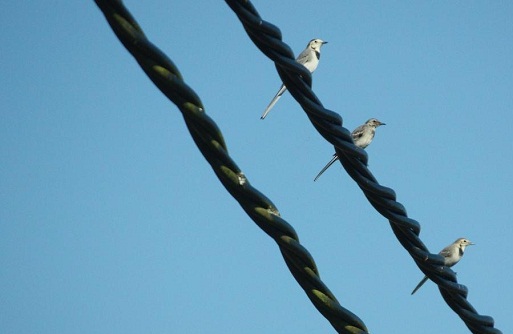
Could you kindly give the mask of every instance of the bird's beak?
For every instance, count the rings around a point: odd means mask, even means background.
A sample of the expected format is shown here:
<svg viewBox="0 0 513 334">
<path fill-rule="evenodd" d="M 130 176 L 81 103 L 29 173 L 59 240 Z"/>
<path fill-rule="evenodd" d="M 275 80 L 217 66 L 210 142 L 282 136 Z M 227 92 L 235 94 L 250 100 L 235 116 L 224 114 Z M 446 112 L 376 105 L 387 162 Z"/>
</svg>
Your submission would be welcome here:
<svg viewBox="0 0 513 334">
<path fill-rule="evenodd" d="M 476 244 L 471 242 L 467 245 L 476 245 Z"/>
<path fill-rule="evenodd" d="M 323 41 L 322 44 L 327 44 L 328 42 L 327 41 Z"/>
<path fill-rule="evenodd" d="M 386 125 L 386 123 L 384 123 L 380 122 L 380 125 Z"/>
</svg>

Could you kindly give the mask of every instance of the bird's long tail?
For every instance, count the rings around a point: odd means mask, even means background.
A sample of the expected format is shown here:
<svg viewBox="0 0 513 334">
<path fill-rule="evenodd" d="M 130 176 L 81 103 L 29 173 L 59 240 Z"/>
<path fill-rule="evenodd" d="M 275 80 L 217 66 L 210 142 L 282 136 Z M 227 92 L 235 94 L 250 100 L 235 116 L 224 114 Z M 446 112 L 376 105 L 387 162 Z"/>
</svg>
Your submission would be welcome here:
<svg viewBox="0 0 513 334">
<path fill-rule="evenodd" d="M 413 295 L 428 279 L 428 278 L 426 275 L 419 283 L 412 292 L 411 295 Z"/>
<path fill-rule="evenodd" d="M 334 154 L 332 158 L 326 165 L 318 174 L 314 179 L 314 183 L 329 167 L 339 159 L 337 154 Z"/>
<path fill-rule="evenodd" d="M 262 115 L 261 117 L 262 121 L 267 115 L 283 94 L 287 89 L 283 83 L 278 92 L 269 104 Z"/>
</svg>

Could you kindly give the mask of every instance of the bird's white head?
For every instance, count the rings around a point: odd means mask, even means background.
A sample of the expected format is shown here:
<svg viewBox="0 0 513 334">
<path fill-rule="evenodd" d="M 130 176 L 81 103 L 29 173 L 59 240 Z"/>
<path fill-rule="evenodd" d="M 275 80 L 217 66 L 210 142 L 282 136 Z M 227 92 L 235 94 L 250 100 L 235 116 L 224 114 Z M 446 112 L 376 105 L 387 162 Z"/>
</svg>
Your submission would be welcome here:
<svg viewBox="0 0 513 334">
<path fill-rule="evenodd" d="M 328 43 L 329 42 L 324 41 L 320 39 L 313 39 L 309 42 L 308 47 L 316 51 L 320 52 L 321 46 Z"/>
<path fill-rule="evenodd" d="M 456 240 L 455 243 L 456 244 L 458 245 L 460 249 L 464 250 L 466 246 L 472 245 L 476 245 L 469 240 L 465 238 L 460 238 Z"/>
<path fill-rule="evenodd" d="M 366 124 L 375 128 L 376 128 L 382 125 L 386 125 L 386 124 L 382 122 L 375 118 L 370 118 L 372 119 L 367 120 L 365 124 Z"/>
</svg>

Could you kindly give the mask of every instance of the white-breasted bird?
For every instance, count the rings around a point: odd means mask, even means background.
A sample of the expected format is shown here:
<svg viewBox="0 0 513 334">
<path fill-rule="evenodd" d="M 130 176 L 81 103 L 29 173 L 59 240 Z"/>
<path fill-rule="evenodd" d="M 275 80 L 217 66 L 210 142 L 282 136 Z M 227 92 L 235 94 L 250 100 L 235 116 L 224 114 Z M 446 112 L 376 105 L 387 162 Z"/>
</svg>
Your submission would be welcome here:
<svg viewBox="0 0 513 334">
<path fill-rule="evenodd" d="M 464 254 L 465 248 L 470 245 L 476 245 L 469 240 L 465 238 L 459 238 L 453 243 L 441 250 L 439 254 L 444 257 L 444 265 L 448 267 L 452 267 L 460 261 Z M 428 280 L 428 276 L 424 276 L 424 277 L 415 288 L 410 295 L 412 295 Z"/>
<path fill-rule="evenodd" d="M 296 59 L 296 63 L 297 62 L 305 67 L 313 74 L 319 63 L 321 46 L 329 42 L 324 41 L 320 39 L 312 39 L 308 44 L 305 50 L 302 51 Z M 272 108 L 287 89 L 283 83 L 278 92 L 274 97 L 265 110 L 260 119 L 264 119 Z"/>
<path fill-rule="evenodd" d="M 358 126 L 351 134 L 354 144 L 360 148 L 365 149 L 372 141 L 375 135 L 376 128 L 382 125 L 387 125 L 375 118 L 371 118 L 362 125 Z M 335 153 L 330 161 L 326 165 L 318 174 L 313 181 L 315 181 L 335 162 L 339 159 L 338 155 Z"/>
</svg>

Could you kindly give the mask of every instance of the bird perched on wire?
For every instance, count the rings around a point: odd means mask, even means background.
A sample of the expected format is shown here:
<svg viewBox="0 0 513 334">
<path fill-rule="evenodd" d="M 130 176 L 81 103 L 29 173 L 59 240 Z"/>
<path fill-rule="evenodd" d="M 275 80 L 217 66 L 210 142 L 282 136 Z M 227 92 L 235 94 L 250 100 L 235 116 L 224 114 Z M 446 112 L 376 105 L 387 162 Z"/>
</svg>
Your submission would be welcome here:
<svg viewBox="0 0 513 334">
<path fill-rule="evenodd" d="M 444 256 L 444 265 L 448 267 L 452 267 L 460 261 L 464 254 L 465 248 L 470 245 L 476 245 L 469 240 L 464 238 L 459 238 L 453 243 L 440 251 L 439 255 Z M 412 295 L 429 279 L 426 275 L 414 289 L 411 294 Z"/>
<path fill-rule="evenodd" d="M 305 50 L 300 53 L 296 60 L 300 64 L 307 68 L 313 74 L 319 63 L 321 46 L 329 42 L 324 41 L 320 39 L 312 39 L 308 44 Z M 278 92 L 274 97 L 265 110 L 260 119 L 264 119 L 272 108 L 287 89 L 283 83 Z"/>
<path fill-rule="evenodd" d="M 371 118 L 365 122 L 365 124 L 358 126 L 351 134 L 354 144 L 360 148 L 365 149 L 372 141 L 375 135 L 376 128 L 382 125 L 387 125 L 375 118 Z M 338 155 L 335 153 L 332 158 L 321 171 L 317 175 L 314 180 L 315 181 L 335 162 L 339 159 Z"/>
</svg>

